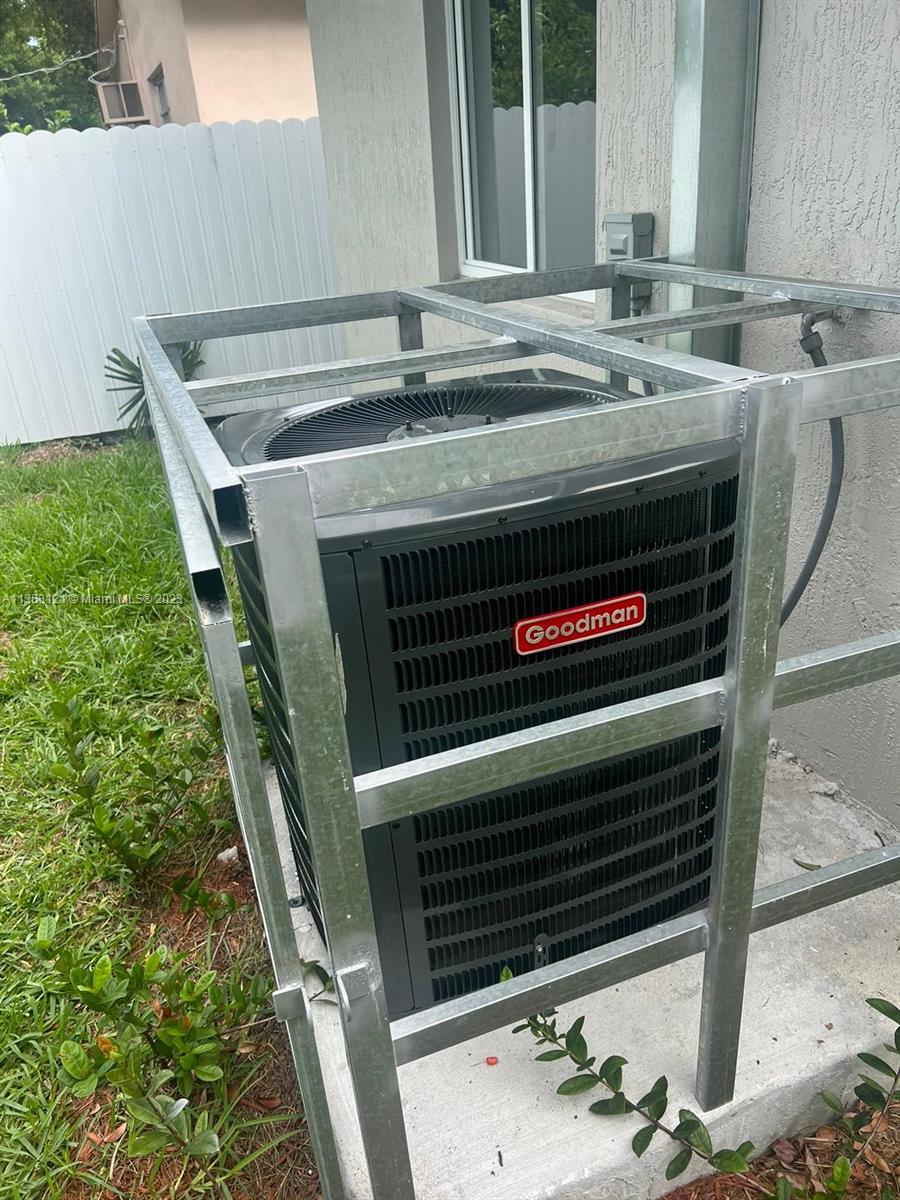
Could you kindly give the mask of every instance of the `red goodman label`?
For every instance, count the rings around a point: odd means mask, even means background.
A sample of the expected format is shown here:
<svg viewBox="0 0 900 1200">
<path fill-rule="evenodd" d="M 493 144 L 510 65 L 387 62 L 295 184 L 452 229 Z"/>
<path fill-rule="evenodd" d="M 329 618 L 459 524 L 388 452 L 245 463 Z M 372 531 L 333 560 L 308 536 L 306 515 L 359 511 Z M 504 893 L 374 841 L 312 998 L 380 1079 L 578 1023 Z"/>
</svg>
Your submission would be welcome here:
<svg viewBox="0 0 900 1200">
<path fill-rule="evenodd" d="M 634 593 L 520 621 L 513 627 L 515 649 L 519 655 L 529 655 L 576 642 L 593 639 L 643 625 L 646 619 L 647 599 L 645 593 Z"/>
</svg>

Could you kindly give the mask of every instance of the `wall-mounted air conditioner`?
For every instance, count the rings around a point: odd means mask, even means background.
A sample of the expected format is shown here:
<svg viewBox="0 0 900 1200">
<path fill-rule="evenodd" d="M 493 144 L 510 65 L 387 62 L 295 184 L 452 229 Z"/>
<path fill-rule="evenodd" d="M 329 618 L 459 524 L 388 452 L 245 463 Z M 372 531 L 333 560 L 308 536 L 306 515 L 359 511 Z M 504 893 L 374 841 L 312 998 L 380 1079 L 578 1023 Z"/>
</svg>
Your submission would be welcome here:
<svg viewBox="0 0 900 1200">
<path fill-rule="evenodd" d="M 99 81 L 95 83 L 104 120 L 107 125 L 132 125 L 149 123 L 149 119 L 145 113 L 139 85 L 136 80 L 128 81 Z"/>
</svg>

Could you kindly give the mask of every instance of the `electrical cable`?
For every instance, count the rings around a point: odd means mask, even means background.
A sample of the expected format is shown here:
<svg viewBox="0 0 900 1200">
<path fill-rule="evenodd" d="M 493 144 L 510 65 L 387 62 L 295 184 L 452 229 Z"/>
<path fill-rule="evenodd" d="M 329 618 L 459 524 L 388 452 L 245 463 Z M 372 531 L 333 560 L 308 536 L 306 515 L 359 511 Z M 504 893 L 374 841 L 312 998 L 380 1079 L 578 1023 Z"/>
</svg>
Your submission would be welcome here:
<svg viewBox="0 0 900 1200">
<path fill-rule="evenodd" d="M 72 56 L 59 63 L 19 73 L 6 77 L 0 77 L 0 83 L 4 83 L 41 74 L 47 74 L 57 71 L 74 62 L 80 61 L 108 52 L 114 53 L 114 43 L 109 46 L 102 47 L 83 54 Z M 104 70 L 109 68 L 100 68 Z"/>
<path fill-rule="evenodd" d="M 817 566 L 831 530 L 842 487 L 845 453 L 843 422 L 840 417 L 829 418 L 829 428 L 831 451 L 831 461 L 828 488 L 814 537 L 802 567 L 782 606 L 779 626 L 784 626 L 803 594 Z M 813 327 L 822 314 L 807 313 L 802 317 L 799 344 L 817 368 L 827 366 L 821 335 Z"/>
</svg>

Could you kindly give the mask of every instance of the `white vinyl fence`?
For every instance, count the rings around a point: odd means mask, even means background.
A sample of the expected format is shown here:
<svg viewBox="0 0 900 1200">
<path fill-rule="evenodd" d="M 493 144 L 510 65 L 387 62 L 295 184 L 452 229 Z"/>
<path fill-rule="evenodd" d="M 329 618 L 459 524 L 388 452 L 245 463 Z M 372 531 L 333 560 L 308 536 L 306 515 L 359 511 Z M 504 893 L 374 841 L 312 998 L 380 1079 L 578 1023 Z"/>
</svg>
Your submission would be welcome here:
<svg viewBox="0 0 900 1200">
<path fill-rule="evenodd" d="M 587 101 L 578 104 L 540 105 L 535 111 L 537 241 L 539 253 L 538 268 L 574 265 L 593 260 L 595 241 L 595 168 L 596 104 Z M 493 195 L 485 188 L 480 195 L 483 220 L 496 223 L 496 262 L 520 262 L 525 239 L 525 183 L 523 145 L 524 114 L 521 107 L 493 109 L 493 142 L 494 166 Z M 496 212 L 488 211 L 494 199 Z"/>
<path fill-rule="evenodd" d="M 135 356 L 129 318 L 136 315 L 196 310 L 320 296 L 336 291 L 318 120 L 104 129 L 0 137 L 0 442 L 33 441 L 112 430 L 118 426 L 117 407 L 124 395 L 105 392 L 104 357 L 114 345 Z M 339 333 L 326 327 L 206 343 L 204 376 L 252 371 L 341 357 Z"/>
</svg>

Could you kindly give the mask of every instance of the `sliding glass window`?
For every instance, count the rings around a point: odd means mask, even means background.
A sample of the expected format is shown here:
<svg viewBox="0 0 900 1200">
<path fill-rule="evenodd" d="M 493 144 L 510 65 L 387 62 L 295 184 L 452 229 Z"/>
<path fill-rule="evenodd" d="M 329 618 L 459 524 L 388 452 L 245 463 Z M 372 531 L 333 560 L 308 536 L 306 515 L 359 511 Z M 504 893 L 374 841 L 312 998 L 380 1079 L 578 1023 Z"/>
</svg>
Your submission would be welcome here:
<svg viewBox="0 0 900 1200">
<path fill-rule="evenodd" d="M 456 45 L 466 261 L 474 266 L 539 269 L 581 265 L 595 262 L 595 194 L 596 0 L 455 0 Z"/>
</svg>

